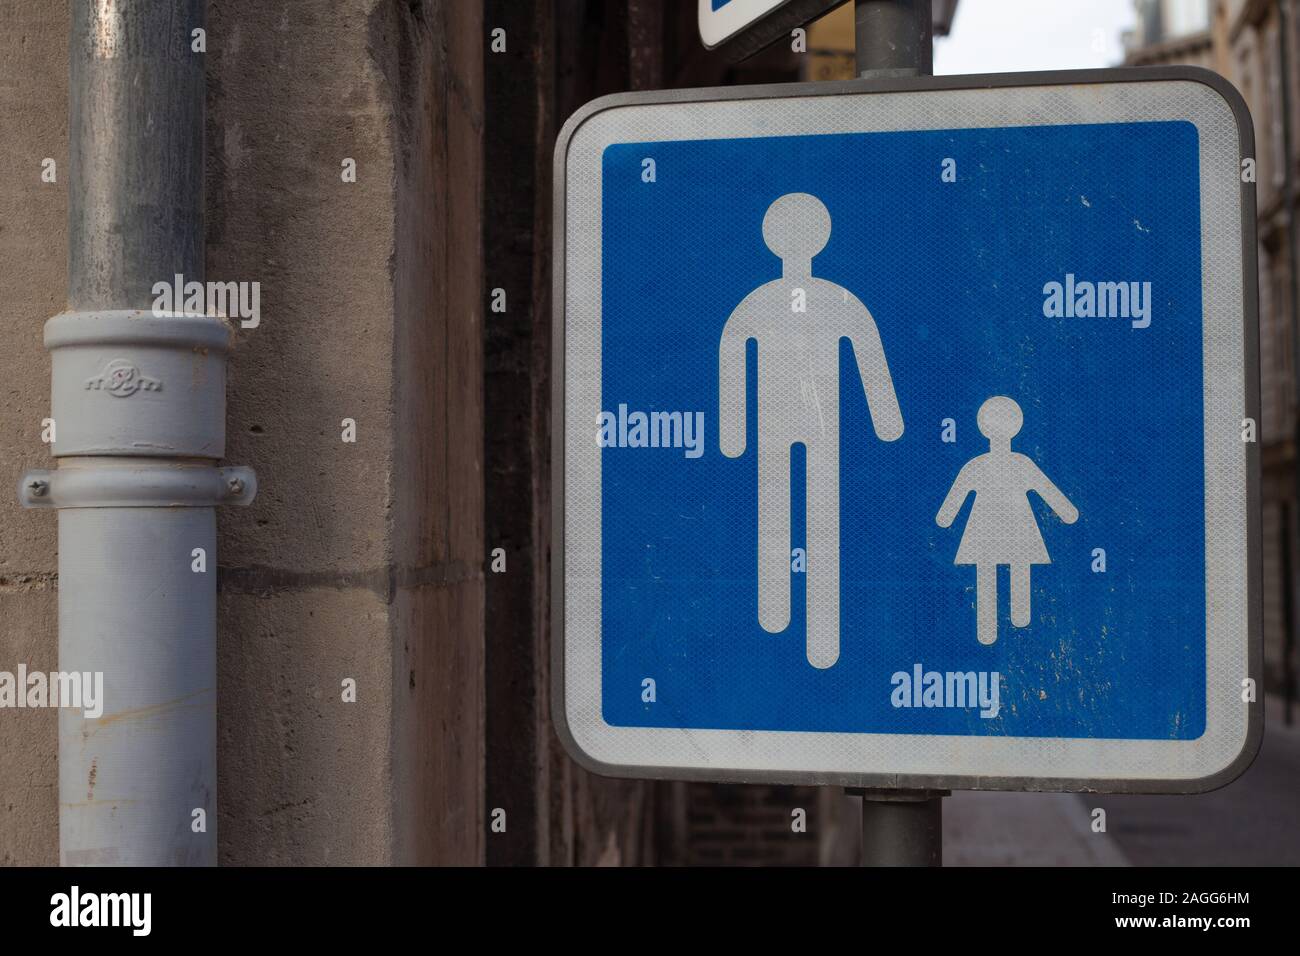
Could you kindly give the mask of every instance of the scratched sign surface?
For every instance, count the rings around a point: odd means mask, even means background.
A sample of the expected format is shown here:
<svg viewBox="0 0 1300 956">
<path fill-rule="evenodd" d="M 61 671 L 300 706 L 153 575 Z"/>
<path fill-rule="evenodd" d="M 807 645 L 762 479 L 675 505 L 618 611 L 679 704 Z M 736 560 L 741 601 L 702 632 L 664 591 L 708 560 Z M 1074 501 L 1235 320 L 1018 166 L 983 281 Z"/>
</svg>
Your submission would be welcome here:
<svg viewBox="0 0 1300 956">
<path fill-rule="evenodd" d="M 564 711 L 567 733 L 587 760 L 614 768 L 891 779 L 1034 778 L 1038 787 L 1162 780 L 1189 787 L 1240 762 L 1250 738 L 1248 544 L 1248 351 L 1240 162 L 1248 134 L 1225 94 L 1194 80 L 610 106 L 575 127 L 566 146 Z"/>
</svg>

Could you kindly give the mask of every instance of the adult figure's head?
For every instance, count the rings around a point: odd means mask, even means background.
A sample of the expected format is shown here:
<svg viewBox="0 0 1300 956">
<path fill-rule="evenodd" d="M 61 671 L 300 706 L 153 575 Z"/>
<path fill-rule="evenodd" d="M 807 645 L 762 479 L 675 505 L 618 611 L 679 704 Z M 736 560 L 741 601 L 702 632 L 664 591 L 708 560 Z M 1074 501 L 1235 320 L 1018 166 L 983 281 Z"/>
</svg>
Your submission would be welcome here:
<svg viewBox="0 0 1300 956">
<path fill-rule="evenodd" d="M 769 249 L 783 261 L 783 276 L 809 275 L 811 271 L 811 260 L 826 246 L 831 230 L 831 219 L 825 206 L 818 198 L 806 193 L 789 193 L 778 198 L 769 207 L 765 215 L 762 227 L 764 239 Z"/>
<path fill-rule="evenodd" d="M 981 406 L 977 414 L 977 422 L 979 430 L 990 442 L 990 446 L 1009 448 L 1011 439 L 1020 431 L 1023 423 L 1023 413 L 1017 402 L 1006 396 L 994 396 L 986 400 Z"/>
</svg>

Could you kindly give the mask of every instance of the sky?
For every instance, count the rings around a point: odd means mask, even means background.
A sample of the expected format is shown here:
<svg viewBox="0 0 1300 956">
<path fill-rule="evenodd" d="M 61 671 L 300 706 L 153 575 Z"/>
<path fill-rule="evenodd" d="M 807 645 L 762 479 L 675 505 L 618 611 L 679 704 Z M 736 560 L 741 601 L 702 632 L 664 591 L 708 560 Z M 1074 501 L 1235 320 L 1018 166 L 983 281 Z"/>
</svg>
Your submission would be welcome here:
<svg viewBox="0 0 1300 956">
<path fill-rule="evenodd" d="M 935 40 L 934 69 L 935 75 L 1094 68 L 1114 66 L 1122 59 L 1121 33 L 1135 25 L 1134 0 L 959 0 L 951 36 Z"/>
</svg>

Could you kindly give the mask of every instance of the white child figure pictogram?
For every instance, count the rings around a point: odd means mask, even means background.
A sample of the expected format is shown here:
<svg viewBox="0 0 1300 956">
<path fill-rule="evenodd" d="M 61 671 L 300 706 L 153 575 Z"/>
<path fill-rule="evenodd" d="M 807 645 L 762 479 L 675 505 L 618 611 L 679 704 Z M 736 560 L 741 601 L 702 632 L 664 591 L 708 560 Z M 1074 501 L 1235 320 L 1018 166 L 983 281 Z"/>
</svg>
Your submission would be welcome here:
<svg viewBox="0 0 1300 956">
<path fill-rule="evenodd" d="M 719 355 L 719 438 L 722 454 L 734 458 L 744 454 L 746 435 L 746 342 L 757 339 L 758 549 L 758 620 L 771 634 L 786 630 L 791 617 L 791 450 L 796 442 L 806 448 L 806 529 L 807 660 L 815 668 L 829 668 L 838 660 L 840 639 L 840 501 L 839 360 L 841 338 L 850 339 L 876 434 L 883 442 L 899 439 L 904 426 L 877 327 L 868 309 L 844 287 L 811 275 L 811 262 L 829 240 L 832 219 L 820 200 L 806 193 L 789 193 L 771 203 L 761 226 L 765 243 L 782 261 L 782 276 L 755 289 L 736 307 L 723 329 Z"/>
<path fill-rule="evenodd" d="M 1067 525 L 1078 520 L 1078 510 L 1028 456 L 1011 451 L 1011 440 L 1020 430 L 1024 419 L 1020 406 L 1011 398 L 998 396 L 985 400 L 976 416 L 980 432 L 990 441 L 990 451 L 972 459 L 961 468 L 935 519 L 938 526 L 950 527 L 970 493 L 976 494 L 954 563 L 976 565 L 977 638 L 982 645 L 995 644 L 998 634 L 997 565 L 1010 565 L 1011 619 L 1016 628 L 1030 624 L 1030 565 L 1052 563 L 1028 498 L 1028 491 L 1035 491 Z"/>
</svg>

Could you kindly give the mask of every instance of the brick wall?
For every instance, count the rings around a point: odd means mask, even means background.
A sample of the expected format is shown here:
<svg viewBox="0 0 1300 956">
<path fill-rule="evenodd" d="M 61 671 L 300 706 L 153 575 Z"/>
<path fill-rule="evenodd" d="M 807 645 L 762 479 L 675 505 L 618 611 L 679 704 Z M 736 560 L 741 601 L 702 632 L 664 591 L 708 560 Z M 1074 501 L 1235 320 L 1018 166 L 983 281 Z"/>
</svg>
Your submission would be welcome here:
<svg viewBox="0 0 1300 956">
<path fill-rule="evenodd" d="M 739 785 L 674 782 L 660 784 L 657 803 L 659 817 L 657 846 L 661 864 L 684 866 L 801 866 L 854 865 L 858 859 L 860 839 L 860 801 L 844 795 L 842 788 Z M 795 824 L 801 819 L 806 829 L 796 831 Z"/>
</svg>

